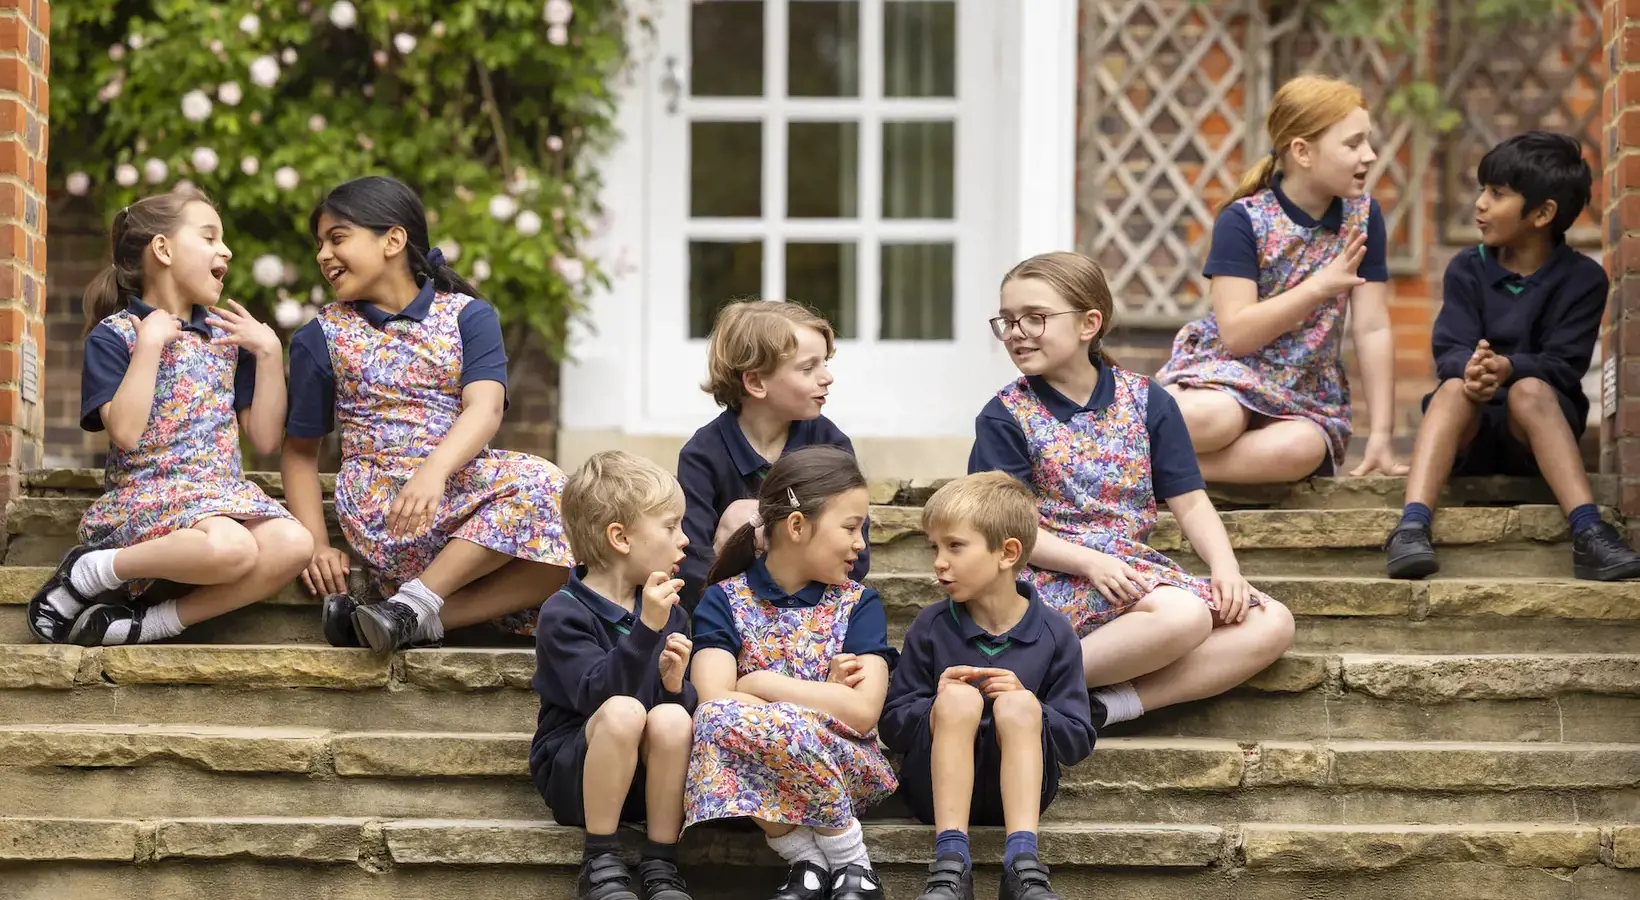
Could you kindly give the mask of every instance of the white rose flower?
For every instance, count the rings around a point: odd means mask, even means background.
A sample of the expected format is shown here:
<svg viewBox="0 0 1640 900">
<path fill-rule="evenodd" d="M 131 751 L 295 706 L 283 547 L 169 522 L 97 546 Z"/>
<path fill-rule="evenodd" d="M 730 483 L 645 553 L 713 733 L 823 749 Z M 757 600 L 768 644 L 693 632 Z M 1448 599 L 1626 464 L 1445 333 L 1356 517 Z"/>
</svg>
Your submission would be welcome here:
<svg viewBox="0 0 1640 900">
<path fill-rule="evenodd" d="M 439 243 L 436 248 L 443 252 L 447 262 L 452 264 L 460 260 L 463 249 L 462 246 L 458 241 L 452 239 Z"/>
<path fill-rule="evenodd" d="M 90 185 L 90 179 L 88 174 L 82 171 L 77 171 L 68 175 L 65 181 L 65 188 L 71 196 L 83 196 L 88 193 Z"/>
<path fill-rule="evenodd" d="M 258 158 L 253 156 L 245 156 L 240 163 L 240 168 L 243 173 L 248 176 L 253 176 L 258 173 L 260 166 Z"/>
<path fill-rule="evenodd" d="M 292 190 L 299 184 L 299 175 L 291 166 L 282 166 L 274 172 L 274 182 L 277 187 L 283 190 Z"/>
<path fill-rule="evenodd" d="M 550 135 L 546 141 L 546 145 L 550 152 L 558 152 L 562 150 L 564 145 L 561 137 L 557 135 Z"/>
<path fill-rule="evenodd" d="M 120 42 L 109 46 L 108 55 L 111 60 L 117 62 L 123 60 L 126 54 L 126 46 Z"/>
<path fill-rule="evenodd" d="M 532 210 L 526 210 L 516 215 L 515 226 L 521 236 L 530 237 L 539 233 L 543 224 L 540 215 Z"/>
<path fill-rule="evenodd" d="M 173 191 L 183 192 L 193 190 L 196 185 L 190 179 L 184 178 L 177 181 L 172 188 Z"/>
<path fill-rule="evenodd" d="M 475 283 L 480 283 L 490 278 L 492 273 L 490 263 L 485 259 L 479 259 L 474 262 L 472 266 L 471 273 L 472 278 Z"/>
<path fill-rule="evenodd" d="M 434 21 L 430 29 L 430 34 L 435 38 L 441 38 L 446 34 L 447 28 L 443 20 Z"/>
<path fill-rule="evenodd" d="M 266 88 L 271 87 L 278 82 L 280 74 L 279 62 L 273 57 L 268 55 L 263 55 L 252 61 L 249 68 L 249 76 L 251 81 L 258 86 Z"/>
<path fill-rule="evenodd" d="M 562 25 L 553 25 L 548 28 L 546 37 L 549 43 L 558 46 L 565 46 L 568 42 L 568 32 L 566 27 Z"/>
<path fill-rule="evenodd" d="M 570 0 L 546 0 L 543 10 L 543 20 L 551 26 L 560 26 L 567 25 L 573 16 L 573 7 Z"/>
<path fill-rule="evenodd" d="M 220 40 L 212 40 L 209 45 L 209 48 L 213 54 L 220 55 L 224 53 L 225 48 L 223 44 Z"/>
<path fill-rule="evenodd" d="M 402 55 L 407 55 L 413 52 L 417 44 L 417 39 L 409 33 L 401 32 L 394 36 L 393 41 L 395 47 Z"/>
<path fill-rule="evenodd" d="M 145 38 L 140 34 L 132 34 L 127 38 L 127 43 L 132 50 L 140 50 L 145 44 Z"/>
<path fill-rule="evenodd" d="M 309 298 L 311 303 L 316 304 L 322 304 L 325 297 L 325 292 L 323 287 L 319 285 L 315 285 L 309 292 Z"/>
<path fill-rule="evenodd" d="M 388 54 L 383 50 L 377 50 L 372 53 L 372 61 L 379 67 L 385 67 L 389 59 Z"/>
<path fill-rule="evenodd" d="M 252 13 L 248 13 L 240 19 L 238 25 L 239 29 L 247 35 L 254 35 L 259 31 L 260 25 L 259 17 Z"/>
<path fill-rule="evenodd" d="M 286 266 L 283 260 L 276 256 L 267 254 L 257 258 L 252 265 L 252 277 L 256 283 L 265 287 L 274 287 L 284 279 Z"/>
<path fill-rule="evenodd" d="M 210 116 L 213 106 L 212 102 L 207 94 L 203 90 L 195 89 L 184 94 L 181 100 L 181 108 L 186 119 L 193 122 L 201 122 Z"/>
<path fill-rule="evenodd" d="M 316 318 L 319 313 L 318 305 L 310 304 L 302 306 L 302 312 L 300 324 L 304 325 Z M 317 288 L 314 290 L 319 293 L 314 303 L 322 302 L 323 297 L 322 292 Z"/>
<path fill-rule="evenodd" d="M 554 266 L 559 275 L 571 284 L 578 284 L 585 278 L 585 271 L 584 264 L 578 259 L 571 257 L 559 257 L 554 262 Z"/>
<path fill-rule="evenodd" d="M 357 11 L 353 3 L 348 0 L 337 0 L 329 9 L 329 19 L 334 26 L 341 29 L 350 29 L 357 23 Z"/>
<path fill-rule="evenodd" d="M 116 170 L 115 177 L 116 183 L 124 187 L 130 187 L 135 185 L 139 179 L 139 174 L 137 169 L 129 163 L 119 164 Z"/>
<path fill-rule="evenodd" d="M 195 170 L 201 174 L 211 174 L 218 168 L 219 162 L 218 154 L 210 147 L 196 147 L 191 154 L 191 161 Z"/>
<path fill-rule="evenodd" d="M 310 131 L 317 132 L 323 131 L 326 126 L 326 120 L 324 116 L 319 114 L 315 114 L 308 120 L 308 126 Z"/>
<path fill-rule="evenodd" d="M 154 184 L 162 182 L 168 175 L 168 166 L 164 161 L 156 158 L 150 158 L 144 165 L 143 173 L 147 183 Z"/>
<path fill-rule="evenodd" d="M 239 105 L 243 98 L 243 92 L 241 86 L 236 82 L 225 82 L 218 87 L 217 95 L 220 102 L 231 107 Z"/>
<path fill-rule="evenodd" d="M 302 304 L 293 299 L 282 299 L 275 306 L 273 310 L 273 317 L 277 325 L 282 328 L 291 329 L 301 324 L 302 314 Z"/>
<path fill-rule="evenodd" d="M 500 221 L 506 221 L 512 218 L 518 211 L 518 204 L 512 197 L 504 194 L 498 194 L 491 198 L 488 205 L 488 210 L 491 216 Z"/>
<path fill-rule="evenodd" d="M 295 64 L 298 58 L 297 51 L 293 48 L 286 48 L 281 52 L 280 57 L 281 61 L 286 65 L 291 65 Z"/>
</svg>

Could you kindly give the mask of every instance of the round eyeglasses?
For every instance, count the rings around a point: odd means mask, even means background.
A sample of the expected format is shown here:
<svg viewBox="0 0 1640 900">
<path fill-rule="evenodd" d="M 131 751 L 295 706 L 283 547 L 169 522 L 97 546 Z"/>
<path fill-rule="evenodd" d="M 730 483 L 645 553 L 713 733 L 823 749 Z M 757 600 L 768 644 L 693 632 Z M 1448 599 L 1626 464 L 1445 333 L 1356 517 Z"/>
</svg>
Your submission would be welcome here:
<svg viewBox="0 0 1640 900">
<path fill-rule="evenodd" d="M 1068 310 L 1050 313 L 1031 313 L 1014 319 L 1003 316 L 994 317 L 988 321 L 995 337 L 1000 340 L 1006 340 L 1010 332 L 1017 326 L 1021 336 L 1028 339 L 1039 337 L 1045 332 L 1048 318 L 1068 314 L 1081 314 L 1084 310 Z"/>
</svg>

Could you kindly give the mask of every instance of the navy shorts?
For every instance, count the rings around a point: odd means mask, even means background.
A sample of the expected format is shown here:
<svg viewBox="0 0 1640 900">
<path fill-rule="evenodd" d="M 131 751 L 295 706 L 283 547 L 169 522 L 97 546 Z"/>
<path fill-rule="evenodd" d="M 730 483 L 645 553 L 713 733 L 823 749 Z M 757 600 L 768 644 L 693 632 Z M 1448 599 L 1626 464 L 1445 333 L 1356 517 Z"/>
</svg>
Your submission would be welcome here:
<svg viewBox="0 0 1640 900">
<path fill-rule="evenodd" d="M 1514 477 L 1538 477 L 1541 473 L 1530 446 L 1515 437 L 1511 431 L 1505 391 L 1501 391 L 1493 400 L 1479 409 L 1475 435 L 1468 445 L 1459 449 L 1451 475 L 1457 477 L 1507 476 Z M 1557 400 L 1575 440 L 1581 438 L 1586 423 L 1577 421 L 1576 412 L 1571 400 L 1557 391 Z M 1422 399 L 1422 408 L 1426 413 L 1433 391 Z"/>
<path fill-rule="evenodd" d="M 562 744 L 552 756 L 547 764 L 531 774 L 534 783 L 557 823 L 564 826 L 584 827 L 586 823 L 583 790 L 583 776 L 587 750 L 586 732 L 584 726 L 575 736 Z M 645 770 L 640 760 L 620 815 L 620 822 L 642 822 L 646 820 L 645 781 Z"/>
<path fill-rule="evenodd" d="M 969 824 L 976 826 L 1002 826 L 1004 822 L 1000 780 L 1002 756 L 993 721 L 988 713 L 982 720 L 975 739 L 975 779 L 970 803 Z M 914 816 L 925 824 L 934 824 L 934 808 L 931 763 L 932 736 L 931 722 L 925 719 L 919 729 L 915 744 L 902 760 L 899 791 Z M 1056 795 L 1060 777 L 1060 767 L 1048 732 L 1044 726 L 1042 743 L 1043 765 L 1040 811 L 1046 811 Z"/>
</svg>

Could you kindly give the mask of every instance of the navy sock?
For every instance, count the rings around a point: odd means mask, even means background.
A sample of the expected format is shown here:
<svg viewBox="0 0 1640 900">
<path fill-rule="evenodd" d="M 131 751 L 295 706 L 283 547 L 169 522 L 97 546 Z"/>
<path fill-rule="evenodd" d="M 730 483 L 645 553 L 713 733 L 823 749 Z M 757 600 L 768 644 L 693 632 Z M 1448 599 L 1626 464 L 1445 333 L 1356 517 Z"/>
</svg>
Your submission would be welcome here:
<svg viewBox="0 0 1640 900">
<path fill-rule="evenodd" d="M 646 839 L 643 846 L 642 855 L 643 859 L 656 859 L 677 864 L 678 843 L 662 843 Z"/>
<path fill-rule="evenodd" d="M 943 855 L 952 854 L 960 855 L 965 866 L 971 866 L 971 862 L 969 836 L 964 832 L 956 830 L 941 831 L 936 837 L 935 858 Z"/>
<path fill-rule="evenodd" d="M 1404 506 L 1400 527 L 1413 526 L 1430 529 L 1432 521 L 1432 511 L 1428 505 L 1412 501 Z"/>
<path fill-rule="evenodd" d="M 1568 520 L 1572 534 L 1577 534 L 1592 526 L 1599 524 L 1602 520 L 1598 507 L 1592 503 L 1579 505 L 1568 513 Z"/>
<path fill-rule="evenodd" d="M 1006 837 L 1004 867 L 1009 867 L 1018 856 L 1023 855 L 1037 856 L 1038 850 L 1038 837 L 1035 832 L 1027 831 L 1010 832 Z"/>
<path fill-rule="evenodd" d="M 621 842 L 618 834 L 599 835 L 588 832 L 586 836 L 583 854 L 583 862 L 588 861 L 600 855 L 621 852 Z"/>
</svg>

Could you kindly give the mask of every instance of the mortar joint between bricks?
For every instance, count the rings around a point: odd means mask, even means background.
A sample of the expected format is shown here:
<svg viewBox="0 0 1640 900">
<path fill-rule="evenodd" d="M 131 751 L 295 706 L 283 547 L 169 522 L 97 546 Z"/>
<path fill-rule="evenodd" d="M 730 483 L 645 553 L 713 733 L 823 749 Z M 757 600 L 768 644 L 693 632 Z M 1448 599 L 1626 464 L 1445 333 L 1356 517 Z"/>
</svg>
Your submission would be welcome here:
<svg viewBox="0 0 1640 900">
<path fill-rule="evenodd" d="M 1262 744 L 1257 742 L 1241 743 L 1244 762 L 1238 786 L 1244 788 L 1259 783 L 1262 779 Z"/>
<path fill-rule="evenodd" d="M 337 733 L 333 731 L 326 731 L 323 736 L 319 752 L 313 762 L 313 769 L 309 775 L 324 778 L 333 778 L 337 777 L 334 759 L 335 748 L 334 743 Z"/>
<path fill-rule="evenodd" d="M 387 843 L 383 823 L 377 819 L 363 824 L 360 830 L 357 854 L 357 866 L 372 874 L 385 874 L 393 871 L 394 865 Z"/>
<path fill-rule="evenodd" d="M 76 685 L 113 684 L 112 679 L 108 677 L 103 668 L 103 647 L 90 647 L 82 650 L 80 662 L 75 674 L 74 681 Z"/>
<path fill-rule="evenodd" d="M 1326 656 L 1325 668 L 1326 675 L 1322 687 L 1323 696 L 1342 697 L 1347 693 L 1347 688 L 1344 678 L 1344 662 L 1341 656 L 1335 655 Z"/>
<path fill-rule="evenodd" d="M 406 667 L 406 651 L 400 651 L 393 654 L 389 661 L 387 687 L 391 689 L 405 686 L 407 682 Z"/>
<path fill-rule="evenodd" d="M 1223 825 L 1223 837 L 1220 844 L 1220 852 L 1217 862 L 1222 872 L 1234 872 L 1244 869 L 1246 865 L 1246 857 L 1243 832 L 1240 822 Z"/>
<path fill-rule="evenodd" d="M 1430 610 L 1429 595 L 1429 583 L 1422 581 L 1409 582 L 1411 591 L 1411 606 L 1408 619 L 1413 622 L 1422 622 L 1428 619 Z"/>
<path fill-rule="evenodd" d="M 146 865 L 157 861 L 158 855 L 158 835 L 161 825 L 160 821 L 152 820 L 141 820 L 136 824 L 134 845 L 135 845 L 133 862 L 137 865 Z"/>
<path fill-rule="evenodd" d="M 1598 858 L 1601 864 L 1608 867 L 1615 867 L 1615 849 L 1616 827 L 1608 825 L 1599 827 L 1599 843 Z"/>
</svg>

